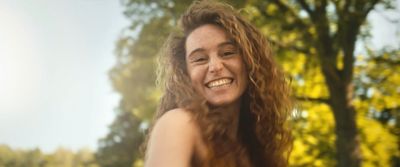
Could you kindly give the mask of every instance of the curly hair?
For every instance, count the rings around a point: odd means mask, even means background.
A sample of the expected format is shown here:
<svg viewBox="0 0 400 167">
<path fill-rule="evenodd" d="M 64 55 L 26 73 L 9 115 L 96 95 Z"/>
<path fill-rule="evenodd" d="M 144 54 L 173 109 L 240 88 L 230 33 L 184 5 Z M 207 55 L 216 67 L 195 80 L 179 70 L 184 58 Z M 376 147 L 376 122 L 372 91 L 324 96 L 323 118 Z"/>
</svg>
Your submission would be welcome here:
<svg viewBox="0 0 400 167">
<path fill-rule="evenodd" d="M 259 31 L 230 6 L 222 3 L 207 1 L 195 1 L 187 10 L 180 19 L 179 31 L 171 33 L 163 49 L 159 60 L 158 83 L 162 88 L 163 93 L 155 120 L 159 118 L 166 112 L 175 108 L 183 108 L 189 110 L 202 130 L 202 136 L 208 150 L 207 162 L 203 164 L 207 166 L 272 166 L 276 167 L 287 166 L 292 144 L 292 137 L 287 123 L 292 110 L 292 101 L 289 94 L 290 90 L 284 75 L 273 58 L 269 43 Z M 197 94 L 192 85 L 186 68 L 185 51 L 185 40 L 192 31 L 205 24 L 211 24 L 222 27 L 238 46 L 248 73 L 249 84 L 242 98 L 239 120 L 238 134 L 237 138 L 232 138 L 227 135 L 226 130 L 231 118 L 217 109 L 211 109 L 204 98 Z"/>
</svg>

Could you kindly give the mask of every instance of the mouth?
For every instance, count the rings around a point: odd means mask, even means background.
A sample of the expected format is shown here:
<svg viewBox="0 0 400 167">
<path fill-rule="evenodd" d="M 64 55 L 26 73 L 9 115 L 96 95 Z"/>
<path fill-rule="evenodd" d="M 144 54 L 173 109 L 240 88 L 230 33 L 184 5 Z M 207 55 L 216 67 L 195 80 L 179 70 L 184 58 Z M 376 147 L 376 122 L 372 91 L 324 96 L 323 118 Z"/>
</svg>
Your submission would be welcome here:
<svg viewBox="0 0 400 167">
<path fill-rule="evenodd" d="M 226 85 L 230 85 L 233 81 L 233 79 L 231 78 L 219 78 L 221 79 L 217 79 L 209 82 L 204 85 L 209 88 L 221 87 Z"/>
</svg>

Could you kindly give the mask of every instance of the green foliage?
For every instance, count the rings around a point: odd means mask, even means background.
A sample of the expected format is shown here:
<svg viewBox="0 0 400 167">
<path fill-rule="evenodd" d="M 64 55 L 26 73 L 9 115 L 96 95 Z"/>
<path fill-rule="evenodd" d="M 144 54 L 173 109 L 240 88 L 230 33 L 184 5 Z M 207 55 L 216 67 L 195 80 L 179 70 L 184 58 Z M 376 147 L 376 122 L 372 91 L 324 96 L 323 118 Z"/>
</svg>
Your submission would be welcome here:
<svg viewBox="0 0 400 167">
<path fill-rule="evenodd" d="M 304 102 L 302 104 L 302 108 L 298 117 L 293 120 L 295 126 L 293 128 L 293 134 L 295 138 L 293 145 L 293 150 L 290 158 L 290 162 L 291 166 L 295 167 L 310 166 L 319 166 L 323 167 L 328 166 L 335 166 L 334 155 L 334 145 L 335 137 L 333 132 L 334 128 L 333 116 L 328 106 L 324 104 L 317 104 L 310 102 Z"/>
<path fill-rule="evenodd" d="M 130 166 L 134 162 L 137 157 L 141 157 L 140 153 L 138 149 L 140 145 L 143 141 L 143 132 L 140 128 L 141 121 L 130 112 L 119 112 L 114 123 L 110 127 L 110 133 L 104 138 L 100 140 L 99 144 L 99 148 L 96 154 L 96 159 L 100 166 L 107 167 L 121 167 Z"/>
<path fill-rule="evenodd" d="M 24 150 L 12 149 L 6 145 L 0 145 L 0 167 L 99 167 L 95 161 L 94 156 L 91 150 L 87 149 L 82 149 L 75 153 L 69 150 L 61 148 L 57 149 L 54 153 L 46 154 L 42 153 L 39 149 L 28 150 Z"/>
<path fill-rule="evenodd" d="M 332 47 L 332 56 L 328 61 L 341 76 L 349 65 L 345 63 L 345 58 L 348 53 L 344 47 L 353 45 L 357 38 L 367 40 L 370 29 L 364 19 L 344 13 L 347 1 L 327 1 L 327 20 L 319 20 L 310 16 L 298 1 L 284 0 L 277 0 L 265 1 L 260 0 L 244 1 L 237 0 L 228 2 L 240 9 L 242 14 L 262 31 L 272 44 L 278 61 L 290 79 L 294 97 L 298 99 L 298 109 L 301 114 L 293 119 L 294 146 L 290 160 L 291 166 L 337 166 L 335 141 L 337 137 L 335 133 L 335 117 L 328 103 L 331 96 L 323 69 L 322 61 L 327 61 L 320 58 L 321 44 L 329 42 Z M 143 160 L 138 148 L 144 138 L 144 132 L 151 123 L 151 118 L 155 111 L 160 92 L 155 83 L 155 73 L 156 69 L 155 58 L 167 35 L 177 23 L 177 19 L 190 3 L 190 1 L 176 0 L 146 1 L 140 0 L 126 0 L 122 3 L 126 8 L 125 15 L 133 21 L 129 29 L 125 30 L 117 43 L 116 54 L 118 62 L 110 72 L 110 77 L 115 89 L 122 97 L 117 114 L 117 118 L 110 127 L 110 132 L 100 143 L 97 158 L 102 166 L 143 166 Z M 357 112 L 355 121 L 357 125 L 361 147 L 363 166 L 394 166 L 399 165 L 400 152 L 398 143 L 400 134 L 400 100 L 399 49 L 378 51 L 367 50 L 367 54 L 355 56 L 352 80 L 353 90 L 348 90 L 352 98 L 351 104 Z M 393 1 L 376 1 L 385 8 L 391 8 Z M 359 6 L 374 6 L 373 1 L 356 1 Z M 328 24 L 329 32 L 322 32 L 318 29 L 324 21 Z M 305 1 L 314 8 L 324 1 Z M 354 39 L 347 38 L 352 35 L 336 35 L 340 32 L 354 32 Z M 324 33 L 329 36 L 335 36 L 332 41 L 321 40 Z M 355 19 L 352 22 L 343 18 Z M 357 26 L 363 27 L 360 32 Z M 132 33 L 139 31 L 139 35 Z"/>
<path fill-rule="evenodd" d="M 122 99 L 119 106 L 116 119 L 110 127 L 110 133 L 104 138 L 100 140 L 100 145 L 97 156 L 99 163 L 103 166 L 130 166 L 137 159 L 143 157 L 139 150 L 139 146 L 143 143 L 144 137 L 144 132 L 149 123 L 156 108 L 157 101 L 160 94 L 159 90 L 155 88 L 156 73 L 155 56 L 158 52 L 171 27 L 168 18 L 155 18 L 148 21 L 146 25 L 143 25 L 138 39 L 134 40 L 130 36 L 123 37 L 118 41 L 116 53 L 118 59 L 118 63 L 109 73 L 114 89 L 122 95 Z"/>
<path fill-rule="evenodd" d="M 375 51 L 369 50 L 366 55 L 356 55 L 355 77 L 353 81 L 355 88 L 355 96 L 353 103 L 357 111 L 357 123 L 360 135 L 361 147 L 363 158 L 363 166 L 397 166 L 399 163 L 400 152 L 398 143 L 400 134 L 400 106 L 399 88 L 400 78 L 400 58 L 399 49 L 384 49 L 381 51 Z M 299 55 L 285 58 L 281 63 L 284 70 L 294 79 L 292 83 L 294 95 L 300 100 L 299 103 L 300 116 L 294 120 L 294 126 L 293 133 L 295 137 L 294 147 L 290 161 L 292 166 L 335 166 L 335 152 L 334 118 L 329 108 L 324 104 L 328 94 L 323 78 L 318 67 L 310 60 L 305 60 L 303 53 Z"/>
<path fill-rule="evenodd" d="M 356 73 L 358 74 L 354 82 L 357 86 L 356 92 L 357 96 L 354 101 L 356 105 L 365 121 L 358 123 L 366 128 L 360 129 L 366 132 L 362 138 L 369 144 L 362 147 L 365 158 L 371 160 L 366 163 L 365 166 L 389 166 L 391 161 L 392 166 L 400 166 L 400 147 L 399 143 L 400 139 L 400 88 L 398 83 L 400 83 L 400 49 L 390 49 L 384 48 L 383 50 L 375 52 L 367 48 L 369 54 L 356 56 L 359 60 L 355 69 Z"/>
</svg>

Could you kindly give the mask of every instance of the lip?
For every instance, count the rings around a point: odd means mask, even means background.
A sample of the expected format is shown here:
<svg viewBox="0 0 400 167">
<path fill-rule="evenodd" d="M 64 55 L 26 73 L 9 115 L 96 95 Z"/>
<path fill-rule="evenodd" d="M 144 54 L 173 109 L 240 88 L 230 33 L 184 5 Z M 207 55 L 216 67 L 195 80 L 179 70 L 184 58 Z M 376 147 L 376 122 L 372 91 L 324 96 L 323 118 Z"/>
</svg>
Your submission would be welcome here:
<svg viewBox="0 0 400 167">
<path fill-rule="evenodd" d="M 228 79 L 232 80 L 233 83 L 234 79 L 231 77 L 222 77 L 220 78 L 213 79 L 211 80 L 206 82 L 204 85 L 205 86 L 208 88 L 208 86 L 207 85 L 212 82 L 215 81 L 223 79 Z"/>
</svg>

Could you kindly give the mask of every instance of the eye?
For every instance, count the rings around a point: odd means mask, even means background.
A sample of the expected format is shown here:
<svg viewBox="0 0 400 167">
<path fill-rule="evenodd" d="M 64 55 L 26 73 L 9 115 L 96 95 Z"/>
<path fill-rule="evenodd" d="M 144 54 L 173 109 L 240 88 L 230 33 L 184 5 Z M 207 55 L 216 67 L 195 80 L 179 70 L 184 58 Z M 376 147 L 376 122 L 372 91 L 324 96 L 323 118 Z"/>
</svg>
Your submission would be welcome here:
<svg viewBox="0 0 400 167">
<path fill-rule="evenodd" d="M 223 53 L 224 56 L 228 56 L 236 53 L 232 51 L 227 51 Z"/>
<path fill-rule="evenodd" d="M 226 50 L 222 52 L 221 57 L 228 57 L 226 58 L 236 55 L 237 52 L 233 50 Z"/>
<path fill-rule="evenodd" d="M 219 53 L 220 55 L 220 57 L 231 57 L 235 55 L 237 55 L 238 51 L 236 47 L 235 46 L 230 44 L 225 44 L 227 45 L 223 45 Z"/>
<path fill-rule="evenodd" d="M 207 56 L 202 54 L 199 54 L 195 55 L 190 58 L 190 62 L 193 63 L 197 63 L 195 64 L 202 63 L 203 63 L 207 61 Z"/>
<path fill-rule="evenodd" d="M 202 58 L 197 58 L 192 61 L 193 62 L 201 62 L 206 61 L 206 58 L 200 57 Z"/>
</svg>

